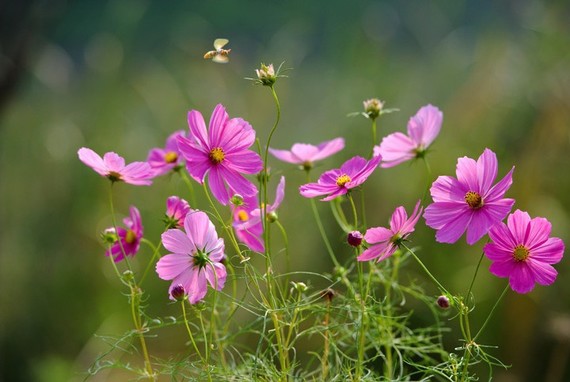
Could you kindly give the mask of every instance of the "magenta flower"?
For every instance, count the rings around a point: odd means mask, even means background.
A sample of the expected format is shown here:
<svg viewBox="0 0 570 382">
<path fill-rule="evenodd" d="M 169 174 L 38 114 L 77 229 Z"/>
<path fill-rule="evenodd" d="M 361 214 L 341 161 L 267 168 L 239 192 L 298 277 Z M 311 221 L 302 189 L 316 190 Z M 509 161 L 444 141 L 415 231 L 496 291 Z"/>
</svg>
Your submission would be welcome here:
<svg viewBox="0 0 570 382">
<path fill-rule="evenodd" d="M 191 211 L 190 207 L 187 201 L 176 196 L 171 196 L 167 199 L 166 208 L 166 212 L 164 220 L 168 228 L 183 228 L 184 220 L 189 211 Z"/>
<path fill-rule="evenodd" d="M 224 257 L 224 242 L 222 238 L 218 238 L 214 225 L 209 219 L 206 213 L 199 211 L 192 211 L 186 215 L 184 223 L 185 232 L 178 229 L 170 229 L 162 234 L 163 247 L 172 252 L 160 258 L 156 265 L 156 271 L 162 280 L 173 280 L 169 289 L 169 297 L 173 299 L 173 290 L 181 285 L 188 296 L 189 302 L 195 304 L 206 296 L 208 282 L 214 288 L 221 290 L 225 283 L 227 275 L 226 268 L 221 262 Z"/>
<path fill-rule="evenodd" d="M 234 209 L 233 217 L 234 221 L 233 226 L 239 240 L 248 246 L 251 250 L 259 252 L 264 252 L 264 244 L 262 236 L 263 232 L 263 227 L 261 219 L 261 209 L 259 206 L 259 200 L 257 195 L 244 198 L 244 204 Z M 276 212 L 283 200 L 284 196 L 285 182 L 285 178 L 282 176 L 276 190 L 276 194 L 274 203 L 266 207 L 266 214 L 269 220 Z"/>
<path fill-rule="evenodd" d="M 507 225 L 501 222 L 493 226 L 489 231 L 489 235 L 492 242 L 484 245 L 484 254 L 493 262 L 489 269 L 491 273 L 499 277 L 508 277 L 511 289 L 518 293 L 528 293 L 533 289 L 536 283 L 543 285 L 551 285 L 557 277 L 557 272 L 551 265 L 559 262 L 562 258 L 565 247 L 563 241 L 555 237 L 550 239 L 551 224 L 547 219 L 540 217 L 531 219 L 528 213 L 517 210 L 512 214 L 508 216 Z"/>
<path fill-rule="evenodd" d="M 251 174 L 259 172 L 263 166 L 261 159 L 258 154 L 248 149 L 255 142 L 255 132 L 249 123 L 240 118 L 234 118 L 230 119 L 223 106 L 219 104 L 215 108 L 212 114 L 208 131 L 200 111 L 193 110 L 189 112 L 188 119 L 190 134 L 189 138 L 178 137 L 178 148 L 186 160 L 187 169 L 191 176 L 202 183 L 207 175 L 212 193 L 219 202 L 226 205 L 231 197 L 236 193 L 244 196 L 254 195 L 257 191 L 256 187 L 240 174 Z"/>
<path fill-rule="evenodd" d="M 280 150 L 269 148 L 269 152 L 278 159 L 286 162 L 299 165 L 307 170 L 313 167 L 314 162 L 320 160 L 324 159 L 338 152 L 344 148 L 345 143 L 343 138 L 336 138 L 331 140 L 323 142 L 316 146 L 310 144 L 298 143 L 293 145 L 290 151 L 286 150 Z"/>
<path fill-rule="evenodd" d="M 299 190 L 301 195 L 308 198 L 324 195 L 329 195 L 321 201 L 328 201 L 345 194 L 351 189 L 356 187 L 365 182 L 368 177 L 376 168 L 381 160 L 381 156 L 375 156 L 369 161 L 361 157 L 357 156 L 350 159 L 343 164 L 340 169 L 330 170 L 322 174 L 316 183 L 311 183 L 300 186 Z"/>
<path fill-rule="evenodd" d="M 368 244 L 373 244 L 356 258 L 359 261 L 366 261 L 375 259 L 379 262 L 391 256 L 397 250 L 399 246 L 414 230 L 417 222 L 422 212 L 420 205 L 420 201 L 418 201 L 411 216 L 408 218 L 407 213 L 403 206 L 397 207 L 392 216 L 390 222 L 390 228 L 379 227 L 369 228 L 365 234 L 364 238 Z"/>
<path fill-rule="evenodd" d="M 125 166 L 125 162 L 123 158 L 114 152 L 107 152 L 102 158 L 91 149 L 83 147 L 78 150 L 78 155 L 80 160 L 99 174 L 110 179 L 112 182 L 119 181 L 135 185 L 151 185 L 152 172 L 148 163 L 144 162 L 134 162 Z"/>
<path fill-rule="evenodd" d="M 415 116 L 411 117 L 407 125 L 408 135 L 399 132 L 391 134 L 383 138 L 380 146 L 375 146 L 375 154 L 379 153 L 383 159 L 381 167 L 386 168 L 395 166 L 405 161 L 424 156 L 426 150 L 438 135 L 442 124 L 443 114 L 438 108 L 428 104 L 418 110 Z"/>
<path fill-rule="evenodd" d="M 430 190 L 434 202 L 426 208 L 424 215 L 427 225 L 437 230 L 436 241 L 444 243 L 455 243 L 467 229 L 467 243 L 472 245 L 484 236 L 493 225 L 503 220 L 510 211 L 515 201 L 514 199 L 502 198 L 512 183 L 513 167 L 502 180 L 493 186 L 492 185 L 497 175 L 497 159 L 495 153 L 486 148 L 483 153 L 477 160 L 465 157 L 458 159 L 456 173 L 457 179 L 447 176 L 440 176 L 433 184 Z"/>
<path fill-rule="evenodd" d="M 185 132 L 181 130 L 172 134 L 168 137 L 164 148 L 155 148 L 150 150 L 148 156 L 147 161 L 152 169 L 153 173 L 153 176 L 158 176 L 166 174 L 172 170 L 183 165 L 183 162 L 178 148 L 178 144 L 177 140 L 180 135 L 184 138 Z"/>
<path fill-rule="evenodd" d="M 113 256 L 115 262 L 120 262 L 127 256 L 134 256 L 138 251 L 140 247 L 140 242 L 143 236 L 143 227 L 141 217 L 139 211 L 136 207 L 132 206 L 130 208 L 130 216 L 123 219 L 123 222 L 127 229 L 118 226 L 115 231 L 114 227 L 109 228 L 104 232 L 107 234 L 114 234 L 114 241 L 111 247 L 106 252 L 106 256 Z"/>
</svg>

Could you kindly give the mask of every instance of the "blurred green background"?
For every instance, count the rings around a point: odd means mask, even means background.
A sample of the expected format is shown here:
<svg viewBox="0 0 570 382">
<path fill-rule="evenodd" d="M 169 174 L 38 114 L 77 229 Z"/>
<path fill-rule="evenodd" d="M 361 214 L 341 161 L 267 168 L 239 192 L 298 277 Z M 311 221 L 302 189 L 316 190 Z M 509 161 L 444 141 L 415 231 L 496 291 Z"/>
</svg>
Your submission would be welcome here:
<svg viewBox="0 0 570 382">
<path fill-rule="evenodd" d="M 93 334 L 120 334 L 129 328 L 128 307 L 99 244 L 99 232 L 110 224 L 107 182 L 77 160 L 77 148 L 87 146 L 98 152 L 117 151 L 129 161 L 144 160 L 150 148 L 161 145 L 172 131 L 187 128 L 186 112 L 198 108 L 207 118 L 216 103 L 223 103 L 231 115 L 249 120 L 264 143 L 274 120 L 274 107 L 268 90 L 246 81 L 261 63 L 284 63 L 292 70 L 276 84 L 284 116 L 271 146 L 286 149 L 296 142 L 316 143 L 339 136 L 346 137 L 346 149 L 320 166 L 317 173 L 335 167 L 354 154 L 367 155 L 370 144 L 369 120 L 345 117 L 348 113 L 361 110 L 363 99 L 377 97 L 401 111 L 379 119 L 379 136 L 405 129 L 407 121 L 421 106 L 431 102 L 444 112 L 444 125 L 429 158 L 434 175 L 454 175 L 457 156 L 478 157 L 486 146 L 498 153 L 501 177 L 515 164 L 514 183 L 507 195 L 517 200 L 515 207 L 553 222 L 553 234 L 570 243 L 570 5 L 565 1 L 303 1 L 161 1 L 140 0 L 5 1 L 0 6 L 0 381 L 59 381 L 80 378 L 105 344 Z M 567 259 L 556 266 L 560 275 L 554 286 L 537 288 L 527 296 L 509 292 L 481 342 L 500 345 L 494 354 L 513 368 L 496 372 L 496 381 L 570 381 L 570 285 Z M 287 177 L 287 195 L 279 217 L 290 234 L 294 269 L 322 272 L 332 269 L 305 202 L 296 191 L 305 177 L 293 167 L 271 160 L 271 168 Z M 385 225 L 396 205 L 411 207 L 424 191 L 426 175 L 421 162 L 375 172 L 366 185 L 369 225 Z M 421 220 L 413 239 L 426 263 L 449 289 L 464 293 L 484 243 L 445 245 L 434 243 L 434 233 Z M 177 178 L 159 178 L 152 188 L 117 186 L 116 210 L 124 216 L 132 203 L 140 208 L 147 238 L 157 242 L 166 196 L 186 193 Z M 506 282 L 489 275 L 485 258 L 474 292 L 478 303 L 473 319 L 482 321 Z M 152 314 L 175 315 L 165 296 L 168 283 L 157 279 L 148 284 Z M 231 62 L 220 66 L 201 58 L 218 36 L 230 39 Z M 345 258 L 351 255 L 324 204 L 320 206 L 329 231 Z M 151 343 L 157 353 L 166 357 L 174 350 L 159 340 Z M 458 345 L 456 330 L 445 337 L 450 349 Z M 423 275 L 412 265 L 408 277 L 419 279 Z M 427 279 L 422 282 L 429 293 L 438 293 Z"/>
</svg>

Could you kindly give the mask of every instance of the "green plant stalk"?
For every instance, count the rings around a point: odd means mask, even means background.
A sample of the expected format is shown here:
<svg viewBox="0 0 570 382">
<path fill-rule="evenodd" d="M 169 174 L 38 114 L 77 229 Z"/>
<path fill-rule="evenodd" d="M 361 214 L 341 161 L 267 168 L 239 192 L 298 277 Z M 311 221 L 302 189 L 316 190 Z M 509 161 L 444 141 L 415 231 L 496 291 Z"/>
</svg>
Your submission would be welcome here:
<svg viewBox="0 0 570 382">
<path fill-rule="evenodd" d="M 202 333 L 202 334 L 204 341 L 204 350 L 205 354 L 204 359 L 205 360 L 204 365 L 205 368 L 208 376 L 208 381 L 212 382 L 212 379 L 209 365 L 210 355 L 210 347 L 202 315 L 202 313 L 199 309 L 195 309 L 198 311 L 198 317 L 200 322 L 200 326 Z"/>
<path fill-rule="evenodd" d="M 153 265 L 156 258 L 159 254 L 160 247 L 162 246 L 162 239 L 161 239 L 156 247 L 148 240 L 143 238 L 141 241 L 146 244 L 153 249 L 153 254 L 147 266 L 139 283 L 142 285 L 148 274 Z"/>
<path fill-rule="evenodd" d="M 182 309 L 185 326 L 190 340 L 196 353 L 199 357 L 205 366 L 206 362 L 199 349 L 195 341 L 191 330 L 188 322 L 186 310 L 185 305 L 187 298 L 185 298 L 180 301 Z"/>
</svg>

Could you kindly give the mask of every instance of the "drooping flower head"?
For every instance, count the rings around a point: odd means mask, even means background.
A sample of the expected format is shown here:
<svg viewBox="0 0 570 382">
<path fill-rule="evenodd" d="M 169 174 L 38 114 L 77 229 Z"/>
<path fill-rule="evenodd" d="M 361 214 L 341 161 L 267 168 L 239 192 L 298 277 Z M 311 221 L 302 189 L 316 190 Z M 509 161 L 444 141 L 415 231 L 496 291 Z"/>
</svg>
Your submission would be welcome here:
<svg viewBox="0 0 570 382">
<path fill-rule="evenodd" d="M 261 218 L 262 211 L 259 205 L 259 201 L 258 196 L 253 196 L 245 198 L 243 204 L 234 208 L 233 215 L 233 227 L 239 240 L 248 246 L 251 250 L 259 252 L 264 252 L 264 244 L 262 236 L 263 232 L 263 226 Z M 280 181 L 277 187 L 274 203 L 267 206 L 265 211 L 269 222 L 275 217 L 276 210 L 278 209 L 284 198 L 285 178 L 281 177 Z"/>
<path fill-rule="evenodd" d="M 551 285 L 557 277 L 557 272 L 551 265 L 559 262 L 562 258 L 565 247 L 562 240 L 555 237 L 551 238 L 551 224 L 547 219 L 540 217 L 531 219 L 528 213 L 517 210 L 509 216 L 506 225 L 500 222 L 492 227 L 488 233 L 492 242 L 484 246 L 484 254 L 493 262 L 489 269 L 491 273 L 499 277 L 508 277 L 511 289 L 519 293 L 528 293 L 533 289 L 536 283 L 543 285 Z"/>
<path fill-rule="evenodd" d="M 164 148 L 155 148 L 150 150 L 148 156 L 147 161 L 151 167 L 154 176 L 158 176 L 166 174 L 174 169 L 181 167 L 183 164 L 183 159 L 180 154 L 177 140 L 179 136 L 184 136 L 185 132 L 181 130 L 175 132 L 168 137 Z"/>
<path fill-rule="evenodd" d="M 440 176 L 433 184 L 430 190 L 434 202 L 426 208 L 424 215 L 427 225 L 437 230 L 436 241 L 444 243 L 455 243 L 467 229 L 467 243 L 472 245 L 484 236 L 493 225 L 503 220 L 510 211 L 516 200 L 503 197 L 506 192 L 512 184 L 513 167 L 502 180 L 493 186 L 498 170 L 497 159 L 495 153 L 486 148 L 477 161 L 468 157 L 458 158 L 456 171 L 457 179 L 449 176 Z"/>
<path fill-rule="evenodd" d="M 310 144 L 298 143 L 294 144 L 290 150 L 280 150 L 269 148 L 269 152 L 278 159 L 290 163 L 300 165 L 303 169 L 307 170 L 311 169 L 316 161 L 324 159 L 338 152 L 344 148 L 345 143 L 343 138 L 335 138 L 321 143 L 316 146 Z"/>
<path fill-rule="evenodd" d="M 218 238 L 214 225 L 209 219 L 206 213 L 199 211 L 191 211 L 186 216 L 184 223 L 185 232 L 178 229 L 170 229 L 162 234 L 162 241 L 164 246 L 170 253 L 160 258 L 156 265 L 156 271 L 162 280 L 173 280 L 169 290 L 170 299 L 174 299 L 173 294 L 180 295 L 180 284 L 190 303 L 195 304 L 206 296 L 208 282 L 214 288 L 221 290 L 225 283 L 227 275 L 226 268 L 221 262 L 224 257 L 224 242 L 222 238 Z"/>
<path fill-rule="evenodd" d="M 136 207 L 132 206 L 130 208 L 130 216 L 123 219 L 123 222 L 126 228 L 121 227 L 117 227 L 116 230 L 112 227 L 107 229 L 105 232 L 106 235 L 115 235 L 112 246 L 106 251 L 106 256 L 113 256 L 115 262 L 120 262 L 127 256 L 134 256 L 138 251 L 140 247 L 140 242 L 143 236 L 143 227 L 141 217 L 139 211 Z"/>
<path fill-rule="evenodd" d="M 210 189 L 217 200 L 224 205 L 228 203 L 230 198 L 236 193 L 244 196 L 254 195 L 257 191 L 256 187 L 241 174 L 251 174 L 259 172 L 264 166 L 258 154 L 248 149 L 255 142 L 255 132 L 249 123 L 240 118 L 234 118 L 230 119 L 223 106 L 218 104 L 211 115 L 208 131 L 201 113 L 195 110 L 188 112 L 188 119 L 190 134 L 188 138 L 178 136 L 178 147 L 186 161 L 188 171 L 192 177 L 202 183 L 208 175 Z"/>
<path fill-rule="evenodd" d="M 376 168 L 381 160 L 381 156 L 376 156 L 368 161 L 361 157 L 357 156 L 350 159 L 343 164 L 340 169 L 336 169 L 330 170 L 322 174 L 316 183 L 309 183 L 301 186 L 299 190 L 302 196 L 310 198 L 318 196 L 327 195 L 322 201 L 329 201 L 339 196 L 346 194 L 349 190 L 358 186 L 365 182 L 368 177 Z"/>
<path fill-rule="evenodd" d="M 185 200 L 176 196 L 171 196 L 167 199 L 166 206 L 166 211 L 164 220 L 168 228 L 183 228 L 184 220 L 189 211 L 191 211 L 189 203 Z"/>
<path fill-rule="evenodd" d="M 125 159 L 113 152 L 107 152 L 102 158 L 92 150 L 88 148 L 83 147 L 78 150 L 78 155 L 80 160 L 99 174 L 109 179 L 113 182 L 121 181 L 135 185 L 151 185 L 152 171 L 148 163 L 144 162 L 135 162 L 125 165 Z"/>
<path fill-rule="evenodd" d="M 384 102 L 379 100 L 380 99 L 372 98 L 367 100 L 363 101 L 364 111 L 365 115 L 369 118 L 373 120 L 379 117 L 384 106 Z"/>
<path fill-rule="evenodd" d="M 443 117 L 443 113 L 436 107 L 429 104 L 419 109 L 415 116 L 410 118 L 407 127 L 408 135 L 399 132 L 391 134 L 383 138 L 380 146 L 375 146 L 375 153 L 379 153 L 384 158 L 380 166 L 386 168 L 395 166 L 405 161 L 424 156 L 427 149 L 438 135 L 441 128 Z"/>
<path fill-rule="evenodd" d="M 390 228 L 380 227 L 369 228 L 365 234 L 364 238 L 371 246 L 356 258 L 359 261 L 366 261 L 375 259 L 379 262 L 391 256 L 397 250 L 399 246 L 414 230 L 417 222 L 422 212 L 420 205 L 420 201 L 418 201 L 413 212 L 409 218 L 405 209 L 403 206 L 397 207 L 392 216 L 390 222 Z"/>
</svg>

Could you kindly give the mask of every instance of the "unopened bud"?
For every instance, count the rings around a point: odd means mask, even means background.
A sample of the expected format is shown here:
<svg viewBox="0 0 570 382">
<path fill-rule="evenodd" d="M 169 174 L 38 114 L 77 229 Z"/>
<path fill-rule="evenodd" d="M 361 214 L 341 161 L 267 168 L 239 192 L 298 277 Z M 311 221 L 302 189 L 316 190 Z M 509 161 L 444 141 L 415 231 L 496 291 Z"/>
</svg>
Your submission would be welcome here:
<svg viewBox="0 0 570 382">
<path fill-rule="evenodd" d="M 177 301 L 181 301 L 185 299 L 186 295 L 184 288 L 181 284 L 179 284 L 172 288 L 172 289 L 170 293 L 171 297 L 175 300 Z"/>
<path fill-rule="evenodd" d="M 276 212 L 273 211 L 266 214 L 268 223 L 269 222 L 272 223 L 278 220 L 278 216 Z"/>
<path fill-rule="evenodd" d="M 230 201 L 232 205 L 237 206 L 242 206 L 244 203 L 244 199 L 242 195 L 238 194 L 234 194 L 231 198 Z"/>
<path fill-rule="evenodd" d="M 380 114 L 385 103 L 375 98 L 373 98 L 363 101 L 365 113 L 369 116 L 370 119 L 376 119 Z"/>
<path fill-rule="evenodd" d="M 363 239 L 363 235 L 358 231 L 351 231 L 347 236 L 347 240 L 348 244 L 354 247 L 359 247 L 361 244 Z"/>
<path fill-rule="evenodd" d="M 335 296 L 336 296 L 336 292 L 331 288 L 327 288 L 321 292 L 321 297 L 330 303 Z"/>
<path fill-rule="evenodd" d="M 301 282 L 291 282 L 291 283 L 293 286 L 292 290 L 293 289 L 300 293 L 302 293 L 308 290 L 308 287 L 305 283 Z"/>
<path fill-rule="evenodd" d="M 271 64 L 267 66 L 266 65 L 262 63 L 260 69 L 256 69 L 256 73 L 259 80 L 264 86 L 272 86 L 276 81 L 276 77 L 274 68 L 273 64 Z"/>
<path fill-rule="evenodd" d="M 444 295 L 442 295 L 437 298 L 437 304 L 440 308 L 444 309 L 448 309 L 450 306 L 450 301 L 448 297 Z"/>
</svg>

